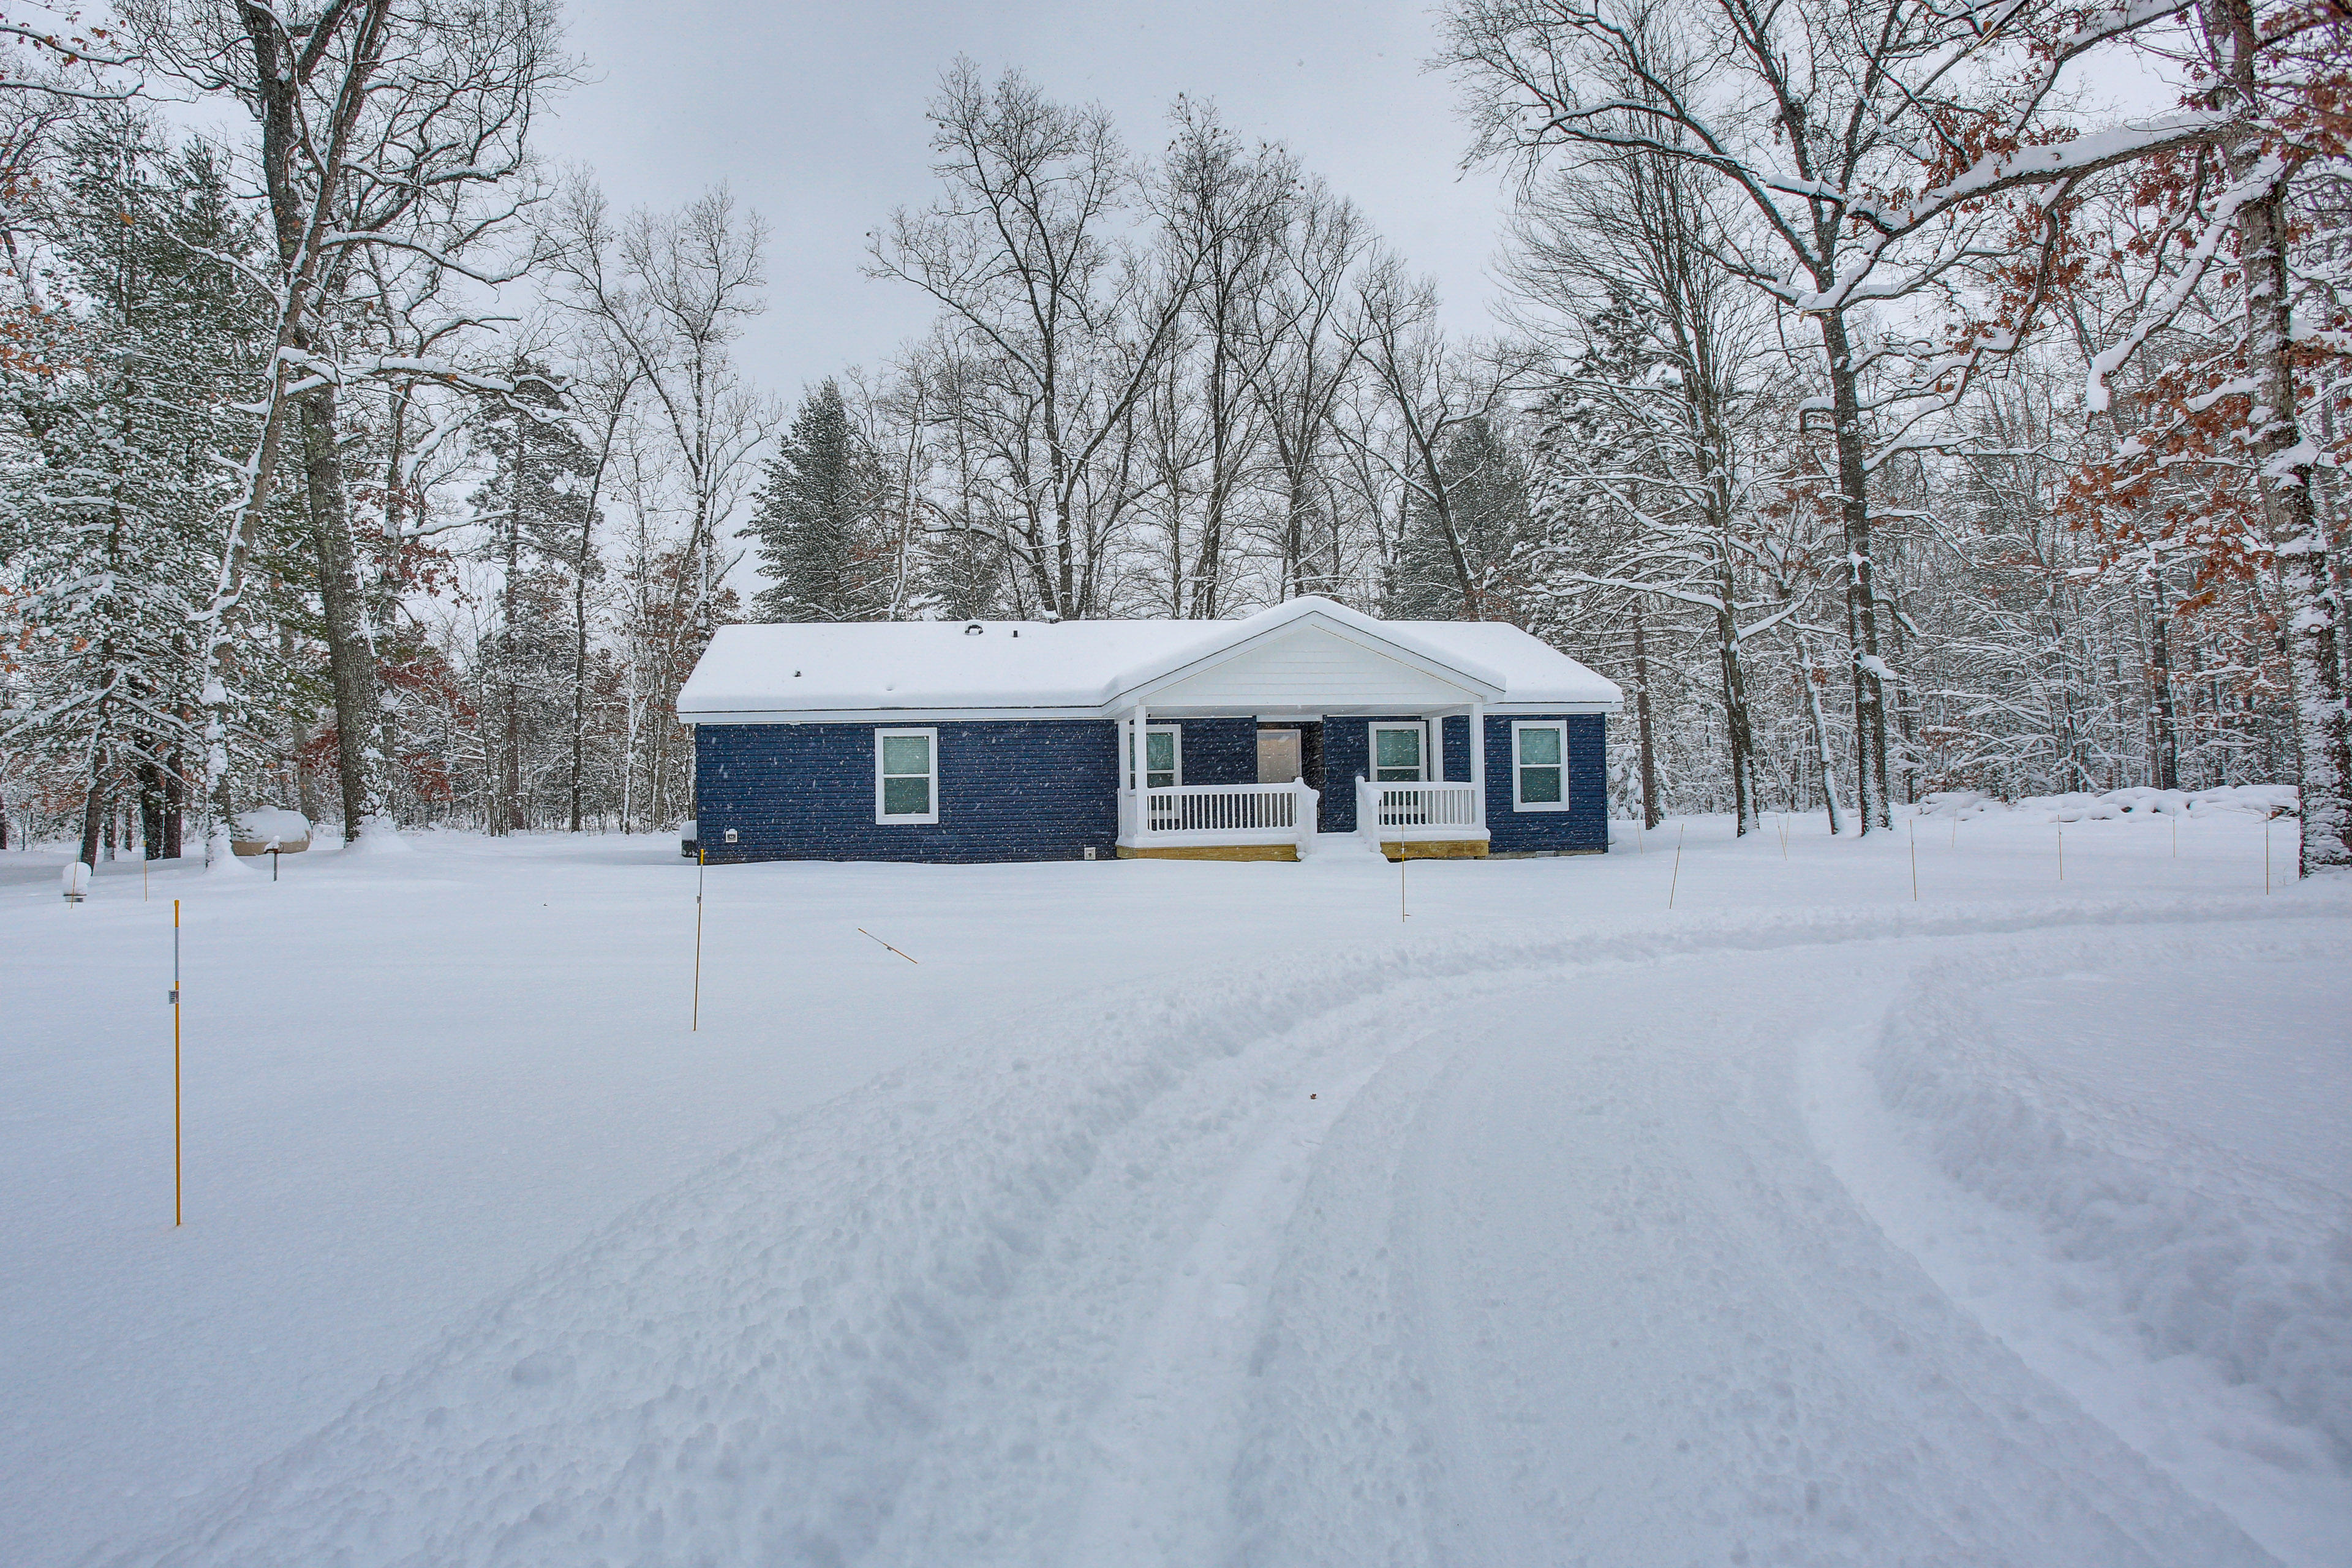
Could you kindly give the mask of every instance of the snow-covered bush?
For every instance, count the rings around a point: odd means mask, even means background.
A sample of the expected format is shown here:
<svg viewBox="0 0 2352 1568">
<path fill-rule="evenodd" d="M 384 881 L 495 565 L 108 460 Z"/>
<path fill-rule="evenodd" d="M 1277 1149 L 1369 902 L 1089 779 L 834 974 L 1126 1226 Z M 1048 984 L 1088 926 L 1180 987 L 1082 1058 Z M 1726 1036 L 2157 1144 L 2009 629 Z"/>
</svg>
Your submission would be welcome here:
<svg viewBox="0 0 2352 1568">
<path fill-rule="evenodd" d="M 1918 803 L 1921 816 L 1967 820 L 1984 816 L 2017 812 L 2034 819 L 2060 823 L 2168 816 L 2192 817 L 2235 813 L 2264 817 L 2294 815 L 2298 809 L 2296 787 L 2291 785 L 2246 784 L 2189 792 L 2133 786 L 2103 793 L 2076 792 L 2022 797 L 2011 805 L 1980 792 L 1962 789 L 1928 793 Z"/>
</svg>

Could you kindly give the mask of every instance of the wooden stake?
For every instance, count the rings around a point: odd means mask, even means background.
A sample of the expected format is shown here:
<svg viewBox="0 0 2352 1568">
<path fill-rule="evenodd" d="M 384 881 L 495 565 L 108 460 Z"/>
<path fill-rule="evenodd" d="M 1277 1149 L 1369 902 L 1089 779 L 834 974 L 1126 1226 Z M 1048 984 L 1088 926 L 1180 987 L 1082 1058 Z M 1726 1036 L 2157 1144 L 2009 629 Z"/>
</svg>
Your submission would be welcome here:
<svg viewBox="0 0 2352 1568">
<path fill-rule="evenodd" d="M 2060 881 L 2064 881 L 2063 823 L 2057 829 L 2058 874 Z"/>
<path fill-rule="evenodd" d="M 1673 875 L 1670 884 L 1669 909 L 1674 909 L 1675 895 L 1678 889 L 1679 863 L 1682 849 L 1683 838 L 1687 826 L 1686 820 L 1678 827 L 1677 845 L 1675 858 Z"/>
<path fill-rule="evenodd" d="M 1400 908 L 1401 921 L 1410 919 L 1406 904 L 1406 888 L 1405 870 L 1408 856 L 1406 844 L 1401 842 L 1399 858 L 1400 874 Z"/>
<path fill-rule="evenodd" d="M 2271 859 L 2271 829 L 2272 815 L 2266 814 L 2264 818 L 2263 852 L 2264 892 L 2267 897 L 2272 892 Z"/>
<path fill-rule="evenodd" d="M 707 867 L 707 855 L 698 841 L 697 847 L 698 868 L 697 913 L 694 965 L 693 995 L 690 1032 L 698 1032 L 698 1000 L 700 952 L 702 941 L 704 879 Z"/>
<path fill-rule="evenodd" d="M 886 942 L 861 928 L 855 928 L 860 934 L 866 935 L 871 940 L 910 963 L 919 963 L 919 962 Z"/>
<path fill-rule="evenodd" d="M 173 904 L 173 981 L 170 994 L 173 1018 L 174 1183 L 174 1226 L 179 1227 L 183 1222 L 182 1102 L 182 1051 L 180 900 L 175 899 Z"/>
<path fill-rule="evenodd" d="M 1918 901 L 1918 889 L 1916 830 L 1916 816 L 1909 821 L 1909 850 L 1912 887 L 1914 901 Z"/>
</svg>

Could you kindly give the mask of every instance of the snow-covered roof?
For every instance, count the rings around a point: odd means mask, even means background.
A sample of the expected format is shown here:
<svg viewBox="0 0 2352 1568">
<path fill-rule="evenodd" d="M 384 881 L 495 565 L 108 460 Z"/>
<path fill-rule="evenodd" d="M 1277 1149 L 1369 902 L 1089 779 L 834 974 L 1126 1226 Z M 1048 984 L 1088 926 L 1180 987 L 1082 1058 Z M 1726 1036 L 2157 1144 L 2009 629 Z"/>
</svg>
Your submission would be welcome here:
<svg viewBox="0 0 2352 1568">
<path fill-rule="evenodd" d="M 681 693 L 677 710 L 688 723 L 772 722 L 858 715 L 1024 713 L 1066 717 L 1110 716 L 1142 700 L 1163 710 L 1298 709 L 1383 710 L 1382 703 L 1481 702 L 1518 710 L 1607 710 L 1621 701 L 1617 686 L 1525 632 L 1503 623 L 1378 621 L 1325 598 L 1305 596 L 1234 621 L 914 622 L 730 626 L 719 628 Z"/>
</svg>

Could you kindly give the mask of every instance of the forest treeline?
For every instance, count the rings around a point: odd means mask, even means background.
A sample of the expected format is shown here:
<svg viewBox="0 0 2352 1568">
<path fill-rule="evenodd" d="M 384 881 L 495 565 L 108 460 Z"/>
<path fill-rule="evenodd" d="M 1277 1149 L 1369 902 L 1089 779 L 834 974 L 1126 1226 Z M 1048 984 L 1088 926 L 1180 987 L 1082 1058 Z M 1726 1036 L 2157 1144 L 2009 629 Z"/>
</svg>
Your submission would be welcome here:
<svg viewBox="0 0 2352 1568">
<path fill-rule="evenodd" d="M 1466 163 L 1507 182 L 1493 331 L 1445 331 L 1434 287 L 1288 148 L 1236 135 L 1209 103 L 1180 99 L 1139 156 L 1104 111 L 958 60 L 930 102 L 936 200 L 877 218 L 866 271 L 934 308 L 928 333 L 780 394 L 740 363 L 741 331 L 767 304 L 765 225 L 718 187 L 672 211 L 615 211 L 587 172 L 546 169 L 528 143 L 534 115 L 577 77 L 549 2 L 127 0 L 108 32 L 69 39 L 18 26 L 0 100 L 0 824 L 162 855 L 262 804 L 366 832 L 442 822 L 491 830 L 660 827 L 691 811 L 691 750 L 674 700 L 712 628 L 733 619 L 1221 617 L 1315 593 L 1390 617 L 1508 619 L 1607 672 L 1628 689 L 1610 781 L 1620 813 L 1818 811 L 1866 833 L 1918 795 L 2300 782 L 2306 870 L 2347 860 L 2344 267 L 2352 20 L 2305 0 L 2138 0 L 2126 7 L 1993 0 L 1454 0 L 1433 61 L 1460 89 Z M 236 132 L 193 135 L 162 100 L 224 105 Z M 2147 104 L 2101 106 L 2093 86 L 2162 82 Z"/>
</svg>

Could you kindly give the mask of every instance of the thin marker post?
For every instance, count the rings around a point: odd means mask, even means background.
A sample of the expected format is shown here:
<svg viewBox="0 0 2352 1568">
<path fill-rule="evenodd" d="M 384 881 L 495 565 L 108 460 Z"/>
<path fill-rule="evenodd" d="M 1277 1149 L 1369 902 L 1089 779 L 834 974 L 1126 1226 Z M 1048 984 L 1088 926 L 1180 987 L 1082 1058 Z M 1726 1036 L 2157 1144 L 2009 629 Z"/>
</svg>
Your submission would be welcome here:
<svg viewBox="0 0 2352 1568">
<path fill-rule="evenodd" d="M 692 1012 L 689 1032 L 698 1032 L 698 999 L 700 952 L 702 942 L 704 880 L 707 863 L 706 852 L 698 841 L 697 848 L 698 872 Z"/>
<path fill-rule="evenodd" d="M 173 900 L 173 980 L 170 994 L 173 1025 L 173 1086 L 174 1226 L 181 1226 L 183 1220 L 181 947 L 181 928 L 180 900 Z"/>
<path fill-rule="evenodd" d="M 2064 875 L 2063 823 L 2058 828 L 2057 837 L 2058 878 L 2062 882 L 2065 879 Z"/>
<path fill-rule="evenodd" d="M 1674 864 L 1673 876 L 1670 881 L 1669 910 L 1674 908 L 1676 892 L 1678 889 L 1679 865 L 1682 850 L 1684 836 L 1686 832 L 1687 819 L 1678 827 L 1677 843 Z"/>
<path fill-rule="evenodd" d="M 888 951 L 905 959 L 911 963 L 919 963 L 919 961 L 878 937 L 862 928 L 854 928 L 860 934 L 865 935 Z"/>
<path fill-rule="evenodd" d="M 1913 901 L 1918 901 L 1918 888 L 1916 832 L 1916 816 L 1908 822 L 1909 851 Z"/>
</svg>

